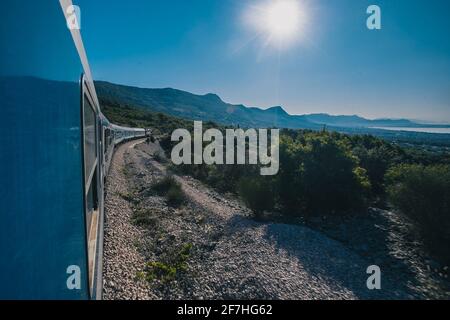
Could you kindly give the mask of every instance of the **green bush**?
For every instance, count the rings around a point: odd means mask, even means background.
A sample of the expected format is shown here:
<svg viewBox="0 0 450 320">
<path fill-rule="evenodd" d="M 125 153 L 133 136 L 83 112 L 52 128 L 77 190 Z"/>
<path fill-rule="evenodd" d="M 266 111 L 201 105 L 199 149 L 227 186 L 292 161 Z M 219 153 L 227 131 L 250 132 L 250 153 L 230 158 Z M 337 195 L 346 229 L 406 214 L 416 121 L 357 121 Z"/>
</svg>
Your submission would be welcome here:
<svg viewBox="0 0 450 320">
<path fill-rule="evenodd" d="M 175 179 L 173 176 L 169 175 L 164 177 L 164 178 L 152 185 L 152 188 L 157 194 L 162 196 L 167 194 L 167 193 L 171 188 L 179 185 L 179 184 Z"/>
<path fill-rule="evenodd" d="M 177 267 L 173 266 L 157 261 L 158 262 L 151 262 L 147 263 L 146 268 L 146 275 L 145 277 L 148 282 L 155 280 L 153 279 L 158 279 L 162 281 L 164 283 L 172 281 L 176 278 L 177 272 Z"/>
<path fill-rule="evenodd" d="M 303 189 L 305 193 L 305 202 L 307 210 L 313 213 L 328 212 L 343 212 L 360 208 L 364 201 L 364 197 L 370 188 L 370 184 L 366 175 L 365 170 L 358 166 L 358 160 L 350 151 L 349 147 L 345 141 L 335 139 L 327 134 L 321 137 L 311 137 L 307 139 L 304 149 L 304 158 L 301 166 L 301 170 L 303 177 Z"/>
<path fill-rule="evenodd" d="M 257 218 L 261 218 L 264 212 L 272 210 L 274 206 L 274 197 L 273 192 L 271 188 L 271 182 L 268 178 L 258 177 L 250 178 L 252 177 L 247 177 L 241 179 L 238 184 L 238 192 L 241 197 L 246 204 L 253 212 Z"/>
<path fill-rule="evenodd" d="M 158 195 L 165 197 L 168 205 L 170 206 L 177 207 L 184 203 L 186 199 L 185 195 L 182 188 L 181 184 L 177 182 L 173 176 L 169 175 L 164 177 L 163 179 L 153 185 L 152 188 Z"/>
<path fill-rule="evenodd" d="M 400 165 L 389 170 L 386 176 L 387 191 L 389 199 L 394 206 L 414 221 L 419 229 L 424 240 L 433 254 L 444 260 L 445 263 L 450 263 L 450 165 L 433 165 L 429 166 L 417 165 Z"/>
<path fill-rule="evenodd" d="M 175 280 L 177 276 L 181 273 L 188 271 L 188 260 L 190 259 L 193 247 L 193 243 L 185 243 L 181 247 L 166 253 L 163 261 L 159 261 L 149 262 L 146 265 L 145 271 L 138 274 L 136 278 L 141 279 L 145 278 L 148 281 L 152 281 L 157 278 L 163 282 L 169 282 Z"/>
<path fill-rule="evenodd" d="M 278 198 L 285 213 L 291 215 L 305 214 L 310 215 L 319 214 L 340 213 L 360 209 L 364 203 L 370 187 L 370 183 L 367 177 L 365 170 L 358 165 L 358 159 L 352 153 L 346 140 L 336 137 L 328 133 L 324 132 L 319 134 L 307 133 L 295 138 L 287 136 L 281 140 L 280 155 L 280 171 L 277 177 L 277 188 Z"/>
<path fill-rule="evenodd" d="M 149 228 L 153 227 L 157 224 L 157 220 L 152 214 L 151 210 L 147 210 L 139 209 L 134 212 L 132 216 L 132 222 L 136 225 Z"/>
<path fill-rule="evenodd" d="M 302 158 L 302 144 L 288 136 L 282 136 L 280 143 L 280 166 L 278 175 L 276 177 L 276 192 L 278 200 L 284 214 L 290 215 L 294 215 L 299 212 L 304 210 L 304 200 L 303 196 L 304 192 L 303 189 L 301 168 Z"/>
<path fill-rule="evenodd" d="M 384 177 L 392 161 L 392 157 L 388 156 L 389 154 L 387 150 L 383 144 L 382 146 L 370 148 L 370 149 L 359 146 L 352 151 L 360 160 L 360 164 L 366 171 L 371 184 L 372 190 L 372 195 L 382 195 L 384 191 Z"/>
<path fill-rule="evenodd" d="M 177 207 L 184 203 L 185 201 L 185 195 L 181 187 L 182 186 L 177 185 L 170 188 L 166 195 L 166 200 L 168 205 L 170 206 Z"/>
</svg>

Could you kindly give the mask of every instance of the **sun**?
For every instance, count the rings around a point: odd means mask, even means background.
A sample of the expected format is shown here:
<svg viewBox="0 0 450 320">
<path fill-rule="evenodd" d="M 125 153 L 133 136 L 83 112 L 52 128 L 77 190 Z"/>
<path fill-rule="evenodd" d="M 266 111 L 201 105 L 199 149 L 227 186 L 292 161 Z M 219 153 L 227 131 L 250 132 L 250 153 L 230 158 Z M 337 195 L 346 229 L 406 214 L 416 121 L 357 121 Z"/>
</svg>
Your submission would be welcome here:
<svg viewBox="0 0 450 320">
<path fill-rule="evenodd" d="M 265 24 L 268 32 L 274 37 L 280 40 L 288 39 L 293 37 L 299 32 L 300 20 L 300 14 L 299 7 L 297 2 L 293 0 L 278 0 L 268 6 L 266 10 Z"/>
<path fill-rule="evenodd" d="M 263 38 L 265 44 L 270 44 L 282 48 L 288 47 L 299 41 L 305 33 L 306 17 L 306 10 L 301 0 L 269 0 L 262 4 L 249 8 L 245 16 L 247 24 L 250 25 L 253 30 L 257 32 L 258 36 Z"/>
</svg>

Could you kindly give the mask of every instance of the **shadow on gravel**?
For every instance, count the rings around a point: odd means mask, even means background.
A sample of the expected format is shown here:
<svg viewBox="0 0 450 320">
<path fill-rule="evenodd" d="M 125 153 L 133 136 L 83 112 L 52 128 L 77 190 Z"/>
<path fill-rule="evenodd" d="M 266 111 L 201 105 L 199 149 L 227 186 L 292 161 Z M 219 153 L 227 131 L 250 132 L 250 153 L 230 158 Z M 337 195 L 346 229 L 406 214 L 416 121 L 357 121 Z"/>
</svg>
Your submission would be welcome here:
<svg viewBox="0 0 450 320">
<path fill-rule="evenodd" d="M 354 253 L 346 249 L 342 244 L 306 227 L 276 223 L 268 223 L 256 221 L 245 217 L 235 216 L 227 221 L 224 231 L 230 234 L 235 233 L 246 232 L 253 229 L 263 228 L 263 239 L 274 246 L 275 251 L 283 252 L 294 258 L 311 277 L 327 284 L 331 291 L 336 292 L 342 292 L 344 288 L 354 293 L 357 298 L 364 299 L 407 298 L 404 296 L 394 297 L 396 296 L 386 294 L 386 289 L 381 292 L 373 291 L 368 290 L 366 286 L 367 277 L 366 270 L 369 265 L 360 257 Z M 305 287 L 314 286 L 313 282 L 310 284 L 305 284 Z M 254 251 L 258 251 L 258 247 L 254 247 Z M 280 264 L 279 268 L 286 268 Z M 382 282 L 382 287 L 387 284 Z"/>
<path fill-rule="evenodd" d="M 276 249 L 285 251 L 288 254 L 295 257 L 301 266 L 314 277 L 323 280 L 332 290 L 341 291 L 341 287 L 353 292 L 359 299 L 408 299 L 413 298 L 397 288 L 394 283 L 390 281 L 388 276 L 382 276 L 382 290 L 369 290 L 366 285 L 366 281 L 369 276 L 366 272 L 367 268 L 370 264 L 358 255 L 347 249 L 340 243 L 318 232 L 306 227 L 283 224 L 263 223 L 254 221 L 250 219 L 241 217 L 234 217 L 228 221 L 228 229 L 235 231 L 244 228 L 255 228 L 263 226 L 265 230 L 264 238 L 268 241 L 275 245 Z"/>
<path fill-rule="evenodd" d="M 360 215 L 334 219 L 328 218 L 324 220 L 320 218 L 309 223 L 313 229 L 323 232 L 330 237 L 340 242 L 363 257 L 372 264 L 377 265 L 394 280 L 396 288 L 412 294 L 417 299 L 442 299 L 445 289 L 443 285 L 427 268 L 427 256 L 422 243 L 413 230 L 412 224 L 404 217 L 388 211 L 377 209 L 370 209 L 367 215 Z"/>
</svg>

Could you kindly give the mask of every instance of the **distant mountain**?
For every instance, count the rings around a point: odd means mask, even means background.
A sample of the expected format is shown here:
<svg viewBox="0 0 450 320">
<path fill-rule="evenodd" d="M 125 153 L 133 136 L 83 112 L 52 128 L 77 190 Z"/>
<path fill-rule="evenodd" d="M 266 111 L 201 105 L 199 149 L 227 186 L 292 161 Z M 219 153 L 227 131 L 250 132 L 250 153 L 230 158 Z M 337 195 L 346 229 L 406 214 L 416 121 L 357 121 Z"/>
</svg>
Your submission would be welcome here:
<svg viewBox="0 0 450 320">
<path fill-rule="evenodd" d="M 318 124 L 322 124 L 331 126 L 346 127 L 352 127 L 356 128 L 361 127 L 365 128 L 376 127 L 411 127 L 424 126 L 405 119 L 382 119 L 370 120 L 360 117 L 356 115 L 348 116 L 334 116 L 326 114 L 309 114 L 311 115 L 306 115 L 306 119 L 310 121 Z"/>
<path fill-rule="evenodd" d="M 223 124 L 245 127 L 275 127 L 319 129 L 320 125 L 310 122 L 303 117 L 289 115 L 280 107 L 276 107 L 265 110 L 226 103 L 218 96 L 214 94 L 198 95 L 183 91 L 169 88 L 161 89 L 147 89 L 113 84 L 106 82 L 96 82 L 95 84 L 98 96 L 104 102 L 113 102 L 125 105 L 131 105 L 147 109 L 156 112 L 166 113 L 171 115 L 194 120 L 212 121 Z"/>
<path fill-rule="evenodd" d="M 320 129 L 326 126 L 337 128 L 360 128 L 383 127 L 421 127 L 425 125 L 402 119 L 398 120 L 386 119 L 369 120 L 355 115 L 351 116 L 335 116 L 326 114 L 290 115 L 280 106 L 273 107 L 265 110 L 254 107 L 247 107 L 243 105 L 235 105 L 224 102 L 217 94 L 196 95 L 188 92 L 170 88 L 160 89 L 149 89 L 113 84 L 108 82 L 98 81 L 95 84 L 98 96 L 105 103 L 111 102 L 139 107 L 156 112 L 160 112 L 192 120 L 213 121 L 221 124 L 245 127 L 264 128 L 274 127 L 298 129 Z"/>
</svg>

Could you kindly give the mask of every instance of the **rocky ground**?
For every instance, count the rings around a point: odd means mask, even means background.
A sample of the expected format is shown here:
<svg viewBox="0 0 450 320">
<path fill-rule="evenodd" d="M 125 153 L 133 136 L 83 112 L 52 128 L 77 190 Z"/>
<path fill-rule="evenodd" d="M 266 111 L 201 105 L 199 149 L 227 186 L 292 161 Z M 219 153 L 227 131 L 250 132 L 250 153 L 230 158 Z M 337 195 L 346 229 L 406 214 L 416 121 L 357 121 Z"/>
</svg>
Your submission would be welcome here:
<svg viewBox="0 0 450 320">
<path fill-rule="evenodd" d="M 423 243 L 418 236 L 419 232 L 415 231 L 412 222 L 406 217 L 400 214 L 371 207 L 366 214 L 343 217 L 319 217 L 309 221 L 305 224 L 343 243 L 349 248 L 387 271 L 392 280 L 396 282 L 397 286 L 408 292 L 412 292 L 415 298 L 426 299 L 450 299 L 450 286 L 448 266 L 444 266 L 429 256 Z"/>
<path fill-rule="evenodd" d="M 160 160 L 158 144 L 134 142 L 121 145 L 115 153 L 107 186 L 104 255 L 104 299 L 402 299 L 435 297 L 439 293 L 441 298 L 449 297 L 438 283 L 435 287 L 426 281 L 415 281 L 417 274 L 428 277 L 420 263 L 421 273 L 411 267 L 405 267 L 413 273 L 407 273 L 402 269 L 392 268 L 401 258 L 403 248 L 399 247 L 398 256 L 389 265 L 385 264 L 387 252 L 378 252 L 378 260 L 355 246 L 364 246 L 364 241 L 353 242 L 347 236 L 357 228 L 351 226 L 347 231 L 334 234 L 322 223 L 322 233 L 306 226 L 281 223 L 258 222 L 251 219 L 249 211 L 233 197 L 219 194 L 190 177 L 175 177 L 181 185 L 188 200 L 179 208 L 169 207 L 164 197 L 159 196 L 150 191 L 150 186 L 167 174 L 164 162 Z M 378 263 L 382 270 L 382 290 L 367 290 L 367 266 Z M 415 259 L 408 254 L 408 259 Z"/>
</svg>

